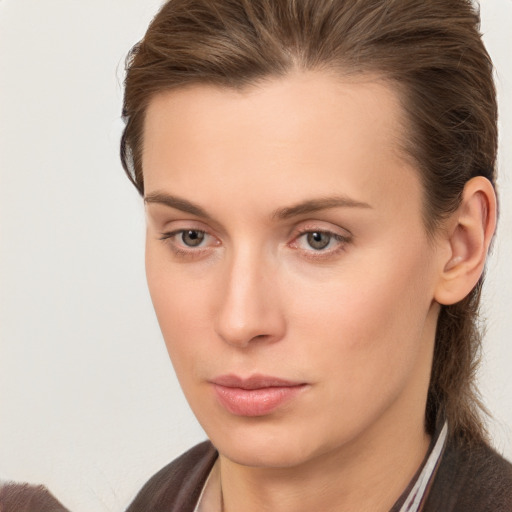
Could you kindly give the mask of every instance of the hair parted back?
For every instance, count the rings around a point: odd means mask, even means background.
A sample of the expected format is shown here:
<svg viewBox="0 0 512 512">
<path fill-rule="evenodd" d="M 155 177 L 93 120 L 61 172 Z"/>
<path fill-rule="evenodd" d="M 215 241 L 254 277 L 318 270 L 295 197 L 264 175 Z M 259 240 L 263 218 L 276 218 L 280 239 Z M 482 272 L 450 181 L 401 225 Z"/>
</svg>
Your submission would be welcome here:
<svg viewBox="0 0 512 512">
<path fill-rule="evenodd" d="M 367 73 L 379 75 L 396 86 L 409 123 L 404 149 L 419 169 L 424 188 L 424 218 L 427 231 L 432 234 L 443 218 L 457 209 L 465 184 L 474 176 L 485 176 L 494 186 L 497 145 L 497 110 L 492 63 L 481 40 L 479 14 L 470 0 L 169 0 L 161 9 L 150 25 L 144 38 L 128 54 L 123 113 L 126 125 L 121 142 L 121 159 L 128 176 L 140 193 L 144 193 L 142 158 L 145 113 L 149 102 L 159 92 L 201 83 L 241 89 L 263 79 L 284 76 L 294 70 L 333 70 L 341 75 Z M 452 436 L 471 442 L 485 437 L 481 404 L 474 382 L 481 344 L 478 315 L 482 278 L 470 295 L 456 305 L 442 306 L 437 328 L 434 360 L 426 412 L 426 429 L 432 434 L 439 410 L 446 415 Z"/>
</svg>

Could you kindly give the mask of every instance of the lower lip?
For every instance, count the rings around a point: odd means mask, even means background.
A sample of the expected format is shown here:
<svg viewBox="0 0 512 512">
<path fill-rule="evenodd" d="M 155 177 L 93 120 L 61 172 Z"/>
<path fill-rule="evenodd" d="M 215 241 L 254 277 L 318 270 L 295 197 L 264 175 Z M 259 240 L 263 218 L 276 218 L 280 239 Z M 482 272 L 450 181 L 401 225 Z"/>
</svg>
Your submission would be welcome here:
<svg viewBox="0 0 512 512">
<path fill-rule="evenodd" d="M 306 387 L 305 385 L 274 387 L 269 387 L 257 389 L 247 389 L 228 387 L 214 384 L 216 395 L 221 405 L 231 413 L 235 415 L 252 417 L 257 416 L 263 416 L 272 413 L 281 406 L 295 398 Z"/>
</svg>

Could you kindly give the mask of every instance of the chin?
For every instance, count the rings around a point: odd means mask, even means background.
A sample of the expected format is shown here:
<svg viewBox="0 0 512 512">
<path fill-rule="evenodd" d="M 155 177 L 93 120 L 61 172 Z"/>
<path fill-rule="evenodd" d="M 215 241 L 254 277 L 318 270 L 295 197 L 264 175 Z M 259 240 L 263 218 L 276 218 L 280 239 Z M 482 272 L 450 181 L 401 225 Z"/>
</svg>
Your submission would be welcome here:
<svg viewBox="0 0 512 512">
<path fill-rule="evenodd" d="M 223 447 L 216 446 L 220 454 L 236 464 L 251 467 L 268 468 L 283 469 L 299 466 L 311 459 L 305 451 L 299 447 L 289 446 L 272 446 L 268 443 L 262 443 L 264 446 L 247 445 L 247 443 L 240 443 L 232 442 L 227 446 Z"/>
<path fill-rule="evenodd" d="M 287 468 L 299 466 L 318 455 L 322 451 L 320 446 L 316 447 L 312 446 L 311 439 L 309 443 L 302 436 L 281 427 L 270 428 L 266 425 L 253 424 L 250 428 L 235 428 L 219 433 L 212 432 L 210 439 L 220 454 L 236 464 L 252 467 L 279 468 Z"/>
</svg>

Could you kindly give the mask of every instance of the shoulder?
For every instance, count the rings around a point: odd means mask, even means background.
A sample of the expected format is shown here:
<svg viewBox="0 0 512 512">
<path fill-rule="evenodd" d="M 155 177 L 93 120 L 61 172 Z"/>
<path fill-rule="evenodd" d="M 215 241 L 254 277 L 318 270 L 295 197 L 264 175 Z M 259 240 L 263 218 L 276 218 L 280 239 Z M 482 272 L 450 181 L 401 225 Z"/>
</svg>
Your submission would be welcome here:
<svg viewBox="0 0 512 512">
<path fill-rule="evenodd" d="M 4 484 L 0 484 L 0 512 L 28 512 L 32 511 L 43 512 L 68 512 L 66 508 L 42 485 L 38 486 L 22 483 L 9 482 Z"/>
<path fill-rule="evenodd" d="M 483 443 L 473 446 L 461 445 L 451 442 L 447 446 L 431 489 L 425 508 L 429 512 L 440 511 L 465 512 L 469 510 L 476 512 L 512 512 L 512 464 L 499 455 L 495 450 Z"/>
<path fill-rule="evenodd" d="M 176 459 L 156 473 L 142 488 L 125 512 L 170 512 L 177 511 L 184 512 L 193 511 L 206 480 L 217 457 L 217 452 L 211 443 L 207 441 L 197 445 Z"/>
</svg>

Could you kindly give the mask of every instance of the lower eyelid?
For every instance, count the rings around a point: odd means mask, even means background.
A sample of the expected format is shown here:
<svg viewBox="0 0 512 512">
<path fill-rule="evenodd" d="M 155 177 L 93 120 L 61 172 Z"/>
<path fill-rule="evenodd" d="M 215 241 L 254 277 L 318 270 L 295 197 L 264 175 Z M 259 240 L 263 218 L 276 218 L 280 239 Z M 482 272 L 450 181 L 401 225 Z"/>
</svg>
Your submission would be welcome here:
<svg viewBox="0 0 512 512">
<path fill-rule="evenodd" d="M 332 258 L 337 257 L 340 253 L 344 253 L 347 249 L 348 240 L 342 240 L 336 245 L 332 248 L 324 250 L 304 249 L 299 248 L 296 250 L 300 251 L 302 257 L 307 259 L 320 261 L 323 260 L 329 260 Z"/>
</svg>

